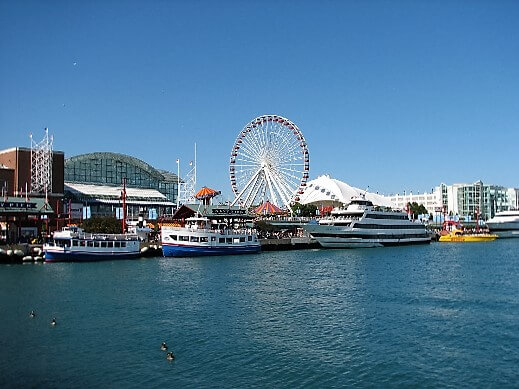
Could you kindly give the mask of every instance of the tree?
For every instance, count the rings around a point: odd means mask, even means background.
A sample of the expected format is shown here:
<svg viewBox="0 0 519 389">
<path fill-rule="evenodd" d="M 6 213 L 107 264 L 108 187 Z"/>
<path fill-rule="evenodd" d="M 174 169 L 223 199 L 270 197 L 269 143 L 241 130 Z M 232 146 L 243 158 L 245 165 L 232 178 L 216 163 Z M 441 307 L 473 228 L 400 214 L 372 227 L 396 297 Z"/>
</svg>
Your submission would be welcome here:
<svg viewBox="0 0 519 389">
<path fill-rule="evenodd" d="M 414 203 L 409 203 L 407 204 L 409 212 L 413 215 L 413 219 L 418 217 L 418 215 L 424 215 L 429 213 L 423 204 L 419 204 L 416 202 L 412 202 Z"/>
<path fill-rule="evenodd" d="M 317 209 L 317 206 L 310 204 L 302 205 L 304 204 L 299 203 L 295 203 L 292 207 L 292 209 L 295 215 L 305 217 L 314 217 Z"/>
<path fill-rule="evenodd" d="M 115 218 L 105 217 L 92 217 L 94 218 L 84 220 L 81 226 L 85 232 L 95 233 L 99 233 L 112 234 L 121 233 L 122 230 L 121 221 Z"/>
</svg>

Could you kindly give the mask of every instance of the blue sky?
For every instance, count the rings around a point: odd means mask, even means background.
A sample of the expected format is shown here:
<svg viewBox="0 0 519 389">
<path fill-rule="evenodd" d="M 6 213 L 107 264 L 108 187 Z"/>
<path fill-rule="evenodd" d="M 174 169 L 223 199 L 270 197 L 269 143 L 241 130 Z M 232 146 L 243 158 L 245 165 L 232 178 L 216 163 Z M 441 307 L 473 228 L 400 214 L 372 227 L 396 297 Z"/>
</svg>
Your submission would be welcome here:
<svg viewBox="0 0 519 389">
<path fill-rule="evenodd" d="M 112 151 L 130 154 L 157 167 L 175 171 L 178 157 L 185 172 L 196 141 L 198 152 L 198 186 L 207 185 L 231 194 L 228 173 L 229 156 L 236 137 L 244 125 L 257 116 L 269 113 L 285 116 L 297 124 L 307 139 L 310 155 L 310 178 L 326 173 L 355 186 L 381 192 L 428 191 L 441 182 L 482 182 L 519 187 L 519 140 L 519 1 L 184 1 L 0 1 L 0 148 L 29 145 L 29 131 L 42 138 L 44 127 L 49 127 L 57 148 L 68 156 L 97 151 Z"/>
</svg>

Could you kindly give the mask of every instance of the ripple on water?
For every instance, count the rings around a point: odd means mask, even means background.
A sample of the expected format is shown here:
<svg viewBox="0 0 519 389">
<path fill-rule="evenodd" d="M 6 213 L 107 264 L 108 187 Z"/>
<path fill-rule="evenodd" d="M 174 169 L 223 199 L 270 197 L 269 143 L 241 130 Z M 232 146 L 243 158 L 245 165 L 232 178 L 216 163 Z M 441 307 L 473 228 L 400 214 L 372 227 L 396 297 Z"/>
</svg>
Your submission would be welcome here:
<svg viewBox="0 0 519 389">
<path fill-rule="evenodd" d="M 1 266 L 0 275 L 0 386 L 84 387 L 103 386 L 161 387 L 167 384 L 182 387 L 307 387 L 390 386 L 451 387 L 513 386 L 518 382 L 519 348 L 519 261 L 516 241 L 494 241 L 492 245 L 441 245 L 365 250 L 322 250 L 264 253 L 259 255 L 206 258 L 153 259 L 85 264 L 47 264 L 43 266 Z M 167 361 L 159 345 L 165 340 L 176 355 L 175 361 Z M 59 320 L 55 329 L 48 324 L 53 316 Z M 37 317 L 30 320 L 27 312 L 36 309 Z"/>
</svg>

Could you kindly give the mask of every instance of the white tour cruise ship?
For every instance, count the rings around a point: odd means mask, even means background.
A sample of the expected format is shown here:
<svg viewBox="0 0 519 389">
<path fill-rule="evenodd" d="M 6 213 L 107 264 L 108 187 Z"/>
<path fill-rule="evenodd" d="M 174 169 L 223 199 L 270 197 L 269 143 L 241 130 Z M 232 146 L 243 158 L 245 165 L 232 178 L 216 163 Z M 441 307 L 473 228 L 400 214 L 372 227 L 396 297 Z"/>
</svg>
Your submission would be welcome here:
<svg viewBox="0 0 519 389">
<path fill-rule="evenodd" d="M 519 210 L 514 211 L 505 211 L 497 213 L 494 217 L 486 222 L 486 226 L 487 225 L 491 233 L 497 234 L 501 238 L 519 238 Z"/>
<path fill-rule="evenodd" d="M 318 223 L 310 223 L 304 226 L 305 230 L 325 248 L 362 248 L 412 244 L 430 243 L 431 239 L 425 228 L 424 224 L 411 222 L 406 213 L 380 209 L 373 206 L 372 202 L 363 198 L 353 198 L 346 209 L 334 209 L 329 217 L 320 219 Z"/>
</svg>

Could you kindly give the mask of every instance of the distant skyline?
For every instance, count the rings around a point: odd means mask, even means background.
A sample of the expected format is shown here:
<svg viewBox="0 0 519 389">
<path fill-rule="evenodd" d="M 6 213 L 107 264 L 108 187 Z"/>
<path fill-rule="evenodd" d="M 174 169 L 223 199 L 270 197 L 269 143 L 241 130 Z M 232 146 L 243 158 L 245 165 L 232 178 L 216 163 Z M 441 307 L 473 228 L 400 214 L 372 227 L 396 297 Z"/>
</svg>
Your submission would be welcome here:
<svg viewBox="0 0 519 389">
<path fill-rule="evenodd" d="M 222 191 L 223 197 L 231 197 L 228 168 L 231 149 L 239 132 L 251 119 L 264 114 L 278 114 L 296 122 L 307 140 L 310 157 L 310 180 L 326 173 L 353 186 L 384 194 L 428 191 L 440 184 L 482 182 L 519 188 L 519 22 L 519 2 L 513 1 L 326 1 L 322 2 L 154 1 L 113 1 L 106 2 L 34 1 L 0 1 L 0 148 L 30 147 L 29 132 L 41 140 L 45 126 L 54 137 L 54 148 L 65 152 L 66 157 L 97 151 L 110 151 L 132 155 L 160 169 L 177 172 L 176 159 L 181 159 L 181 176 L 187 172 L 197 142 L 198 187 L 209 186 Z"/>
</svg>

